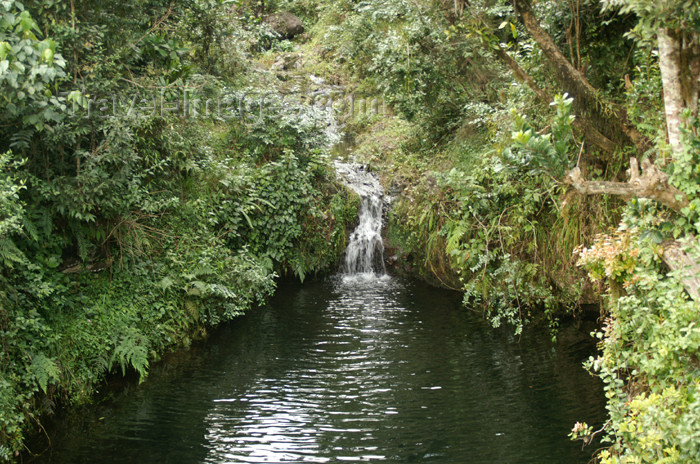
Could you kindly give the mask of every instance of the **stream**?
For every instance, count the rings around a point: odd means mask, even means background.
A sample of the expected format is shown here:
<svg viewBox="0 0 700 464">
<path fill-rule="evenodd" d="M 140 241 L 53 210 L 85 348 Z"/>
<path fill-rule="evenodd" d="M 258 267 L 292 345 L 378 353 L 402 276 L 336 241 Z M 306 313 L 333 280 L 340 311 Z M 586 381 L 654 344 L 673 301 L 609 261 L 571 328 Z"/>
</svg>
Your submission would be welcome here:
<svg viewBox="0 0 700 464">
<path fill-rule="evenodd" d="M 39 462 L 90 463 L 368 462 L 503 463 L 587 463 L 593 451 L 568 440 L 567 434 L 578 419 L 601 425 L 605 416 L 601 384 L 581 368 L 581 362 L 594 350 L 590 338 L 572 326 L 562 328 L 557 344 L 550 341 L 546 330 L 526 330 L 520 340 L 507 329 L 493 329 L 480 318 L 461 307 L 459 296 L 412 280 L 337 276 L 303 284 L 284 281 L 268 305 L 218 329 L 206 342 L 155 366 L 144 384 L 123 389 L 112 400 L 96 405 L 57 425 L 52 447 Z"/>
<path fill-rule="evenodd" d="M 566 437 L 576 420 L 598 425 L 605 421 L 605 402 L 600 382 L 584 370 L 580 363 L 596 350 L 588 328 L 562 327 L 556 343 L 551 340 L 547 329 L 530 328 L 517 338 L 509 328 L 492 329 L 479 315 L 462 307 L 460 294 L 430 287 L 417 281 L 385 275 L 381 257 L 382 192 L 378 182 L 360 166 L 335 165 L 347 184 L 362 197 L 359 223 L 350 240 L 342 273 L 303 284 L 283 280 L 268 304 L 214 330 L 209 339 L 154 366 L 144 384 L 126 383 L 103 401 L 68 415 L 49 428 L 53 445 L 35 461 L 58 463 L 307 463 L 346 462 L 439 463 L 587 463 L 595 449 L 572 442 Z"/>
</svg>

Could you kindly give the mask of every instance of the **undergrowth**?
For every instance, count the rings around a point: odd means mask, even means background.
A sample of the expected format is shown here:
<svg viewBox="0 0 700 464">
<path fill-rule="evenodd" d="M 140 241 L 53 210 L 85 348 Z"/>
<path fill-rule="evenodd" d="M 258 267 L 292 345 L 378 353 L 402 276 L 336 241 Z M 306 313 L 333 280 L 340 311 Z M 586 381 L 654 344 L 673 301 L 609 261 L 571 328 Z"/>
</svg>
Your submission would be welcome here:
<svg viewBox="0 0 700 464">
<path fill-rule="evenodd" d="M 129 2 L 83 2 L 79 15 L 64 2 L 48 2 L 44 5 L 3 2 L 0 43 L 0 80 L 8 109 L 0 117 L 0 383 L 0 461 L 13 459 L 23 450 L 26 432 L 40 433 L 42 418 L 60 406 L 89 402 L 107 374 L 135 372 L 143 381 L 151 363 L 168 350 L 189 345 L 192 339 L 204 336 L 209 328 L 240 315 L 260 304 L 274 291 L 276 276 L 291 275 L 300 279 L 336 268 L 347 238 L 345 229 L 356 219 L 358 199 L 337 182 L 329 159 L 328 116 L 312 107 L 294 107 L 283 113 L 267 107 L 264 117 L 253 111 L 236 117 L 215 112 L 188 115 L 139 109 L 159 89 L 159 98 L 180 98 L 185 87 L 191 100 L 226 99 L 255 107 L 254 97 L 268 81 L 266 73 L 256 70 L 254 58 L 278 40 L 245 5 L 235 9 L 215 0 L 198 0 L 177 5 L 153 0 L 146 5 Z M 282 98 L 267 86 L 265 95 L 270 106 Z M 146 7 L 157 17 L 153 22 L 134 12 Z M 122 99 L 113 106 L 97 99 L 117 94 Z"/>
</svg>

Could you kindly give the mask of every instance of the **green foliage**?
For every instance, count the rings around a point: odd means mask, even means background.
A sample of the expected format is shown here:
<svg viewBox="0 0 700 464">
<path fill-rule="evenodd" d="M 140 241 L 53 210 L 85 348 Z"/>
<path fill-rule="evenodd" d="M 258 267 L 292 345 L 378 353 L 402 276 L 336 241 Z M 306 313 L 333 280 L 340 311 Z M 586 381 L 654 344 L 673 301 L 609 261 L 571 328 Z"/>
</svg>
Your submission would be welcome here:
<svg viewBox="0 0 700 464">
<path fill-rule="evenodd" d="M 327 16 L 337 15 L 343 19 L 327 28 L 320 45 L 325 53 L 346 66 L 352 74 L 363 79 L 363 86 L 379 93 L 408 120 L 428 118 L 427 128 L 438 138 L 459 123 L 464 106 L 491 93 L 489 79 L 497 82 L 497 69 L 473 48 L 477 41 L 472 38 L 450 37 L 444 33 L 449 24 L 438 2 L 368 1 L 355 4 L 338 3 L 328 6 Z M 456 84 L 446 86 L 445 81 Z"/>
<path fill-rule="evenodd" d="M 31 363 L 28 368 L 30 376 L 34 378 L 37 384 L 45 394 L 47 390 L 49 383 L 53 383 L 59 380 L 60 370 L 56 363 L 47 357 L 43 353 L 39 353 L 33 356 L 29 356 Z"/>
<path fill-rule="evenodd" d="M 698 27 L 700 23 L 700 6 L 697 2 L 690 0 L 602 0 L 603 9 L 617 9 L 620 14 L 636 13 L 638 20 L 636 27 L 630 32 L 630 36 L 644 40 L 653 38 L 659 28 L 682 29 L 689 27 Z"/>
<path fill-rule="evenodd" d="M 700 118 L 691 118 L 689 114 L 685 114 L 688 124 L 688 128 L 684 130 L 682 135 L 683 149 L 676 153 L 668 169 L 670 177 L 670 182 L 686 194 L 690 203 L 680 211 L 681 217 L 676 219 L 673 224 L 666 224 L 666 231 L 676 238 L 682 235 L 700 233 L 700 168 L 700 139 L 697 135 L 700 128 Z"/>
<path fill-rule="evenodd" d="M 665 120 L 663 106 L 663 91 L 660 73 L 653 51 L 649 48 L 641 48 L 634 51 L 637 65 L 634 71 L 634 84 L 630 85 L 626 93 L 627 99 L 628 114 L 640 131 L 651 138 L 659 137 L 659 131 L 665 136 Z"/>
<path fill-rule="evenodd" d="M 125 334 L 121 335 L 115 343 L 115 347 L 110 361 L 110 365 L 117 363 L 121 366 L 122 375 L 125 375 L 127 366 L 134 368 L 139 375 L 142 381 L 147 375 L 147 369 L 149 364 L 148 359 L 149 350 L 148 349 L 148 341 L 137 329 L 130 329 Z"/>
<path fill-rule="evenodd" d="M 0 3 L 0 88 L 2 92 L 3 111 L 0 115 L 0 124 L 7 125 L 21 124 L 11 137 L 11 145 L 18 148 L 26 147 L 28 135 L 36 131 L 41 131 L 47 123 L 57 122 L 63 119 L 62 112 L 65 108 L 64 99 L 58 97 L 52 85 L 56 80 L 64 76 L 65 61 L 57 49 L 57 43 L 49 38 L 39 40 L 37 36 L 40 32 L 39 26 L 21 2 L 8 0 Z"/>
<path fill-rule="evenodd" d="M 23 262 L 25 258 L 22 252 L 17 247 L 12 238 L 23 231 L 24 213 L 24 208 L 19 195 L 24 188 L 23 182 L 16 177 L 15 170 L 22 164 L 13 160 L 12 152 L 0 154 L 0 265 L 6 268 L 11 268 L 14 264 Z"/>
<path fill-rule="evenodd" d="M 527 169 L 528 174 L 549 174 L 557 178 L 563 177 L 564 173 L 573 167 L 576 160 L 573 157 L 573 134 L 571 126 L 575 117 L 570 114 L 573 99 L 565 95 L 557 95 L 551 105 L 556 108 L 556 114 L 551 124 L 551 134 L 537 134 L 533 128 L 529 126 L 525 118 L 514 111 L 515 129 L 512 135 L 512 145 L 504 150 L 503 156 L 511 164 L 516 164 L 519 169 Z"/>
<path fill-rule="evenodd" d="M 394 208 L 394 220 L 405 222 L 407 248 L 414 250 L 425 249 L 424 266 L 430 269 L 445 267 L 440 261 L 444 255 L 449 270 L 441 273 L 454 274 L 450 278 L 464 293 L 465 305 L 481 308 L 494 327 L 508 322 L 519 333 L 527 322 L 545 315 L 554 328 L 561 307 L 574 304 L 580 296 L 581 283 L 554 284 L 568 280 L 559 274 L 564 268 L 569 275 L 570 253 L 581 243 L 580 230 L 570 230 L 581 223 L 560 219 L 557 214 L 562 188 L 553 176 L 560 176 L 576 162 L 570 112 L 572 99 L 560 95 L 552 104 L 555 109 L 550 134 L 539 135 L 526 121 L 524 117 L 514 112 L 515 129 L 509 144 L 499 153 L 485 153 L 477 148 L 465 155 L 470 162 L 445 172 L 433 173 L 438 185 L 425 189 L 415 189 L 410 195 L 410 201 L 403 201 Z"/>
<path fill-rule="evenodd" d="M 226 2 L 208 0 L 176 3 L 154 0 L 144 2 L 84 1 L 75 12 L 69 2 L 42 0 L 25 4 L 8 0 L 0 3 L 0 88 L 4 107 L 0 120 L 0 437 L 0 460 L 9 460 L 22 449 L 24 432 L 52 411 L 54 405 L 86 402 L 108 373 L 148 375 L 149 364 L 167 350 L 187 344 L 213 326 L 233 318 L 262 303 L 274 291 L 276 275 L 288 272 L 303 277 L 335 267 L 344 248 L 346 228 L 356 215 L 356 200 L 337 184 L 327 156 L 327 115 L 313 108 L 281 114 L 270 108 L 263 119 L 224 120 L 215 116 L 187 119 L 173 114 L 127 113 L 132 98 L 149 98 L 153 89 L 162 89 L 167 98 L 181 98 L 176 89 L 188 85 L 194 98 L 216 98 L 223 87 L 229 95 L 256 89 L 242 88 L 239 80 L 252 66 L 249 60 L 260 46 L 265 29 Z M 87 117 L 87 108 L 99 98 L 118 95 L 117 113 Z"/>
<path fill-rule="evenodd" d="M 182 9 L 181 17 L 178 23 L 178 32 L 177 36 L 186 39 L 191 45 L 191 55 L 194 61 L 210 73 L 222 76 L 241 72 L 246 54 L 246 39 L 252 42 L 252 34 L 240 27 L 231 11 L 230 2 L 221 0 L 190 0 L 182 3 Z"/>
<path fill-rule="evenodd" d="M 604 379 L 610 419 L 604 427 L 607 435 L 604 439 L 612 445 L 600 454 L 601 462 L 608 464 L 656 462 L 677 463 L 700 461 L 698 414 L 700 410 L 699 391 L 700 368 L 697 356 L 700 345 L 700 330 L 697 326 L 700 304 L 689 297 L 684 286 L 683 272 L 668 273 L 660 262 L 668 240 L 679 240 L 691 260 L 700 261 L 700 249 L 694 237 L 700 232 L 700 222 L 697 215 L 700 174 L 697 169 L 700 144 L 692 128 L 697 128 L 697 121 L 691 120 L 683 139 L 683 147 L 668 167 L 671 182 L 687 195 L 690 204 L 678 213 L 669 213 L 649 200 L 633 200 L 627 206 L 624 221 L 616 233 L 599 237 L 594 245 L 580 251 L 580 264 L 586 268 L 593 279 L 607 281 L 609 288 L 608 315 L 602 330 L 595 334 L 600 340 L 601 356 L 589 359 L 588 368 Z M 585 439 L 590 433 L 576 434 Z"/>
<path fill-rule="evenodd" d="M 698 303 L 689 299 L 677 275 L 665 275 L 659 263 L 661 251 L 655 241 L 645 240 L 635 227 L 601 239 L 595 246 L 581 252 L 581 264 L 587 267 L 595 279 L 607 278 L 611 285 L 623 286 L 624 294 L 608 305 L 609 314 L 601 331 L 595 335 L 601 340 L 601 355 L 590 360 L 587 366 L 604 380 L 610 418 L 606 427 L 611 448 L 601 453 L 602 463 L 653 462 L 686 463 L 700 460 L 697 417 L 700 407 L 698 392 L 700 373 L 697 362 L 697 353 L 700 348 L 700 330 L 697 326 Z M 639 222 L 632 216 L 627 220 L 628 228 Z M 692 256 L 700 256 L 697 250 L 691 250 Z"/>
</svg>

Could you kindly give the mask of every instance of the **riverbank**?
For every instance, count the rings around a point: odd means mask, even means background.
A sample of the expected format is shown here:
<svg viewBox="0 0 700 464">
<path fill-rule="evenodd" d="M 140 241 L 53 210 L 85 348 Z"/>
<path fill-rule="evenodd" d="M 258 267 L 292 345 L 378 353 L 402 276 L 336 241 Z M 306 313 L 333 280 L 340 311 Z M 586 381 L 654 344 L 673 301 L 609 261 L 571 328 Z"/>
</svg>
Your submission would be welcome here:
<svg viewBox="0 0 700 464">
<path fill-rule="evenodd" d="M 10 309 L 9 332 L 4 335 L 10 343 L 2 357 L 13 362 L 4 365 L 2 400 L 5 443 L 14 447 L 21 443 L 23 430 L 39 428 L 43 415 L 51 414 L 57 404 L 81 404 L 89 401 L 107 372 L 134 370 L 145 380 L 150 364 L 167 351 L 191 344 L 191 340 L 204 337 L 209 328 L 237 316 L 262 303 L 274 292 L 277 275 L 293 275 L 300 278 L 337 269 L 347 240 L 347 230 L 357 219 L 357 199 L 336 181 L 332 166 L 322 163 L 313 166 L 288 156 L 257 167 L 225 160 L 224 171 L 203 169 L 190 180 L 192 187 L 178 193 L 177 207 L 160 211 L 158 217 L 135 224 L 120 238 L 125 248 L 138 246 L 133 241 L 144 240 L 125 262 L 100 263 L 102 270 L 79 265 L 75 270 L 61 266 L 44 273 L 43 279 L 52 283 L 49 291 L 32 310 L 20 303 Z M 216 154 L 210 160 L 225 159 Z M 128 235 L 142 233 L 148 237 Z"/>
</svg>

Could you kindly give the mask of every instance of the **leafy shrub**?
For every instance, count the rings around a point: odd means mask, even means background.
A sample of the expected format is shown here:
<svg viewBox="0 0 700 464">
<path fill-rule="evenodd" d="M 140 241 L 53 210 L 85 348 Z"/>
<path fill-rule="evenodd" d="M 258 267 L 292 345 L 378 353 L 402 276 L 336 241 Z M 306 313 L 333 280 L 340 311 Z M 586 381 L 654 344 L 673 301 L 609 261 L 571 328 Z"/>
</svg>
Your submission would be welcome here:
<svg viewBox="0 0 700 464">
<path fill-rule="evenodd" d="M 700 347 L 700 329 L 696 327 L 698 303 L 688 298 L 678 277 L 665 274 L 659 263 L 659 245 L 640 238 L 639 230 L 634 229 L 617 231 L 614 236 L 602 237 L 594 247 L 581 252 L 580 264 L 587 267 L 595 279 L 607 278 L 610 283 L 622 289 L 614 293 L 608 308 L 609 313 L 602 330 L 597 332 L 602 354 L 589 360 L 588 368 L 604 380 L 610 418 L 604 428 L 608 435 L 604 440 L 613 445 L 599 455 L 603 463 L 646 462 L 688 463 L 700 460 L 698 416 L 700 410 L 697 354 Z M 699 257 L 698 249 L 693 254 Z"/>
</svg>

